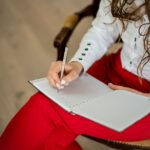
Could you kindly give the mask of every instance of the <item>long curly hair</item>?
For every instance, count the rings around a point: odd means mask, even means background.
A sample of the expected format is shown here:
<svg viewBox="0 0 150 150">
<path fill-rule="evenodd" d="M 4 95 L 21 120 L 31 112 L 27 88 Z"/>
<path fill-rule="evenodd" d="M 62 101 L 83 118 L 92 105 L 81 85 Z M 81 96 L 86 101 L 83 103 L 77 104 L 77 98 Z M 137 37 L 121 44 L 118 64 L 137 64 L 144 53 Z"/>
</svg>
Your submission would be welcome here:
<svg viewBox="0 0 150 150">
<path fill-rule="evenodd" d="M 148 16 L 149 22 L 150 20 L 150 0 L 145 0 L 145 2 L 141 5 L 137 7 L 137 6 L 133 8 L 134 5 L 133 5 L 136 0 L 112 0 L 111 3 L 111 12 L 114 18 L 119 18 L 122 23 L 123 27 L 123 30 L 125 30 L 127 26 L 127 22 L 132 21 L 137 21 L 141 19 L 142 19 L 145 14 Z M 138 75 L 142 76 L 142 71 L 144 67 L 150 60 L 150 27 L 150 23 L 143 23 L 139 28 L 139 35 L 142 36 L 143 36 L 143 40 L 145 52 L 137 68 L 137 71 Z M 144 27 L 146 27 L 146 29 L 145 33 L 142 33 L 141 29 Z M 140 11 L 143 9 L 141 8 L 144 8 L 144 12 Z"/>
</svg>

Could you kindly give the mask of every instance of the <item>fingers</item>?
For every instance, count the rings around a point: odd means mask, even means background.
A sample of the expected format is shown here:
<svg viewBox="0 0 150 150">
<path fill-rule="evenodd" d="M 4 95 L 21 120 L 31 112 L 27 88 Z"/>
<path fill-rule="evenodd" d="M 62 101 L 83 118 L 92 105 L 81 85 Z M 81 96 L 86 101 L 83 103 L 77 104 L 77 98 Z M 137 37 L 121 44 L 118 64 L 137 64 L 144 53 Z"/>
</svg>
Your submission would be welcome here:
<svg viewBox="0 0 150 150">
<path fill-rule="evenodd" d="M 52 62 L 48 72 L 48 75 L 47 76 L 49 81 L 52 86 L 56 88 L 60 88 L 60 82 L 59 73 L 61 69 L 62 62 L 60 61 L 56 61 L 58 62 Z"/>
<path fill-rule="evenodd" d="M 70 64 L 65 64 L 64 71 L 64 76 L 61 80 L 59 74 L 61 72 L 62 62 L 60 61 L 56 61 L 58 62 L 54 62 L 52 63 L 48 72 L 48 79 L 51 85 L 56 88 L 60 89 L 65 88 L 63 87 L 69 85 L 69 83 L 76 79 L 79 75 L 78 71 L 79 69 L 76 65 Z"/>
<path fill-rule="evenodd" d="M 56 88 L 60 88 L 60 80 L 58 74 L 54 73 L 49 73 L 48 75 L 48 79 L 51 85 Z"/>
<path fill-rule="evenodd" d="M 108 85 L 111 89 L 116 90 L 129 90 L 130 88 L 118 85 L 117 85 L 110 83 Z"/>
<path fill-rule="evenodd" d="M 117 85 L 110 83 L 108 85 L 111 89 L 116 90 L 126 90 L 132 92 L 136 92 L 134 93 L 140 92 L 136 90 L 131 88 L 118 85 Z"/>
<path fill-rule="evenodd" d="M 124 90 L 138 94 L 143 96 L 150 97 L 150 94 L 148 93 L 144 93 L 137 90 L 131 88 L 118 85 L 117 85 L 110 83 L 108 85 L 111 89 L 116 90 Z"/>
</svg>

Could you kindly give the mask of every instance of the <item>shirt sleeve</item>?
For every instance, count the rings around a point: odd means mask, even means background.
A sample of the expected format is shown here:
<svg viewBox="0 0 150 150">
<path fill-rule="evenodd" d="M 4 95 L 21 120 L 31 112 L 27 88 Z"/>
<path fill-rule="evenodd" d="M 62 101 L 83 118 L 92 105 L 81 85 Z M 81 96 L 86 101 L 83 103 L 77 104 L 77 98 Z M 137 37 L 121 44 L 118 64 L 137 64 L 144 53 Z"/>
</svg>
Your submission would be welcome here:
<svg viewBox="0 0 150 150">
<path fill-rule="evenodd" d="M 119 30 L 116 23 L 115 19 L 112 15 L 111 13 L 110 4 L 109 0 L 101 0 L 98 12 L 96 18 L 93 20 L 91 28 L 89 29 L 82 39 L 80 44 L 79 48 L 71 60 L 72 61 L 76 61 L 80 62 L 83 66 L 84 70 L 85 73 L 94 62 L 102 57 L 106 52 L 109 46 L 115 41 L 119 34 Z"/>
</svg>

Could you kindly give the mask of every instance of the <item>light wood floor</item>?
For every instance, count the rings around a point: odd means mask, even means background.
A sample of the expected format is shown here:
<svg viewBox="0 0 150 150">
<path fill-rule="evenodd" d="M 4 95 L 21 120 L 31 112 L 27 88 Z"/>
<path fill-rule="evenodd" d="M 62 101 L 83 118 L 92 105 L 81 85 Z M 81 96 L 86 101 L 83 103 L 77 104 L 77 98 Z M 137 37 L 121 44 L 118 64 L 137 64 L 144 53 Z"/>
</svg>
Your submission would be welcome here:
<svg viewBox="0 0 150 150">
<path fill-rule="evenodd" d="M 49 68 L 50 62 L 56 59 L 56 51 L 53 47 L 53 40 L 56 34 L 60 29 L 66 16 L 82 8 L 86 5 L 92 1 L 90 0 L 26 0 L 0 0 L 0 134 L 2 132 L 10 120 L 16 113 L 27 101 L 32 94 L 36 92 L 33 87 L 30 86 L 27 81 L 36 78 L 46 76 L 48 68 Z M 71 57 L 77 48 L 80 40 L 82 36 L 88 28 L 91 21 L 91 18 L 86 20 L 82 21 L 81 25 L 75 30 L 77 30 L 69 43 L 69 57 Z M 99 149 L 103 150 L 110 149 L 102 145 L 92 142 L 85 138 L 79 136 L 78 140 L 86 150 L 94 149 L 95 150 Z"/>
</svg>

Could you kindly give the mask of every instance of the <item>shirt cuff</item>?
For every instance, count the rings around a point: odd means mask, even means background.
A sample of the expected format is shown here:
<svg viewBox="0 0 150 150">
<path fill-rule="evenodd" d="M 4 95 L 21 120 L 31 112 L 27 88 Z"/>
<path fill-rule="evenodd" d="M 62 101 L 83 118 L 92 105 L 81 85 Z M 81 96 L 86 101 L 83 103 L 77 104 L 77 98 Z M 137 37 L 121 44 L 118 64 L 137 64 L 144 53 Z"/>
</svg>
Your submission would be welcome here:
<svg viewBox="0 0 150 150">
<path fill-rule="evenodd" d="M 70 62 L 76 61 L 82 64 L 82 65 L 84 69 L 83 73 L 85 73 L 91 66 L 95 61 L 95 57 L 91 56 L 94 55 L 95 55 L 94 52 L 95 49 L 97 49 L 97 45 L 96 47 L 92 42 L 85 42 L 81 45 L 80 46 L 80 47 L 76 53 L 71 59 Z"/>
</svg>

